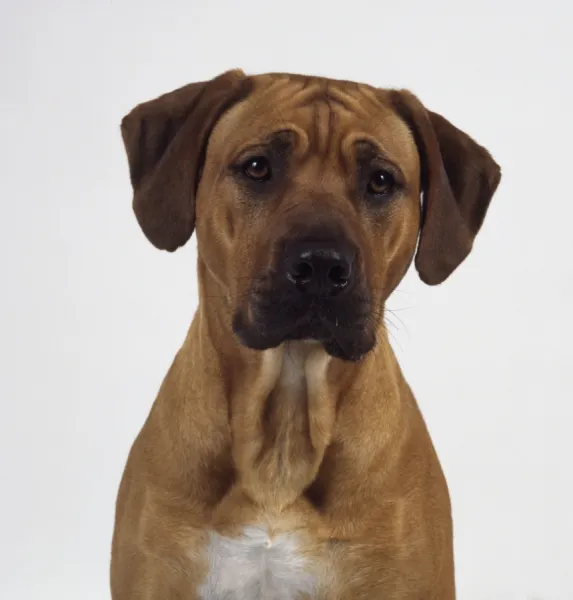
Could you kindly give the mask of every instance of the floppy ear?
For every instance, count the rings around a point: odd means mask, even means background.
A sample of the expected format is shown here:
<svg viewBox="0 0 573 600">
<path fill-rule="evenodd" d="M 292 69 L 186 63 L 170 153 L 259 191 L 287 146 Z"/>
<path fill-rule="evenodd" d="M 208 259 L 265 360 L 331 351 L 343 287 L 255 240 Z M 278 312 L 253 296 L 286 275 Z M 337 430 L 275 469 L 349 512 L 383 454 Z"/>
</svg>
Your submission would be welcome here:
<svg viewBox="0 0 573 600">
<path fill-rule="evenodd" d="M 185 244 L 192 234 L 195 221 L 194 198 L 210 133 L 219 118 L 227 108 L 247 94 L 247 79 L 242 71 L 234 69 L 206 82 L 193 83 L 135 107 L 121 122 L 121 131 L 128 159 L 131 182 L 134 191 L 133 208 L 140 226 L 149 240 L 158 248 L 173 251 Z"/>
<path fill-rule="evenodd" d="M 422 224 L 415 264 L 421 279 L 430 286 L 444 282 L 470 252 L 475 237 L 481 227 L 491 200 L 501 178 L 500 168 L 488 151 L 440 115 L 427 110 L 414 95 L 406 91 L 392 92 L 394 106 L 413 132 L 420 156 L 423 198 L 422 211 Z"/>
</svg>

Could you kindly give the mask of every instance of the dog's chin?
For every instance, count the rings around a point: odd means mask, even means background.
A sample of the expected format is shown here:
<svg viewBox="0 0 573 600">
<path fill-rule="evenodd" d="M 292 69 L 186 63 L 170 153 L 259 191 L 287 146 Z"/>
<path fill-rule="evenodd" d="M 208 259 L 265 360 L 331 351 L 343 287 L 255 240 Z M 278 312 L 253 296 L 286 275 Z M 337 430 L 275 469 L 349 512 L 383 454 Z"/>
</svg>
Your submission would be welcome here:
<svg viewBox="0 0 573 600">
<path fill-rule="evenodd" d="M 253 323 L 247 323 L 242 314 L 238 311 L 233 320 L 233 330 L 241 344 L 248 348 L 261 351 L 276 347 L 285 342 L 296 340 L 305 341 L 314 341 L 320 343 L 328 354 L 343 361 L 356 362 L 360 360 L 375 347 L 375 335 L 364 326 L 358 323 L 354 326 L 339 327 L 336 323 L 332 323 L 323 319 L 313 318 L 304 319 L 297 323 L 277 327 L 272 319 L 259 320 Z"/>
</svg>

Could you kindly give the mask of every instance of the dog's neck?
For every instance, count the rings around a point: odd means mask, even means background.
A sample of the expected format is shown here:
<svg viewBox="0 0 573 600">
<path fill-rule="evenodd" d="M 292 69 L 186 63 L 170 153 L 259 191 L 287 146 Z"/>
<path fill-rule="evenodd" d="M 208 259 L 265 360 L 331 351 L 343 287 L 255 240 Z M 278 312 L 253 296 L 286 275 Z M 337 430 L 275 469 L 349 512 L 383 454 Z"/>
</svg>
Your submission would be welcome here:
<svg viewBox="0 0 573 600">
<path fill-rule="evenodd" d="M 311 342 L 287 342 L 278 347 L 263 351 L 253 351 L 241 345 L 231 330 L 231 315 L 227 299 L 213 283 L 202 280 L 199 308 L 179 357 L 184 373 L 188 364 L 193 363 L 192 398 L 189 390 L 185 390 L 185 400 L 179 395 L 180 411 L 190 419 L 210 419 L 209 427 L 213 427 L 211 441 L 220 439 L 219 452 L 228 455 L 240 487 L 256 504 L 279 510 L 295 501 L 314 481 L 335 431 L 341 400 L 352 402 L 353 388 L 358 380 L 376 380 L 385 371 L 386 384 L 395 385 L 399 373 L 385 334 L 381 332 L 376 350 L 359 363 L 349 363 L 330 357 L 319 343 Z M 197 445 L 201 440 L 188 438 L 187 443 L 195 447 L 185 449 L 185 453 L 218 453 L 213 446 L 202 451 Z M 179 418 L 179 432 L 185 437 L 184 418 Z M 378 376 L 364 378 L 364 371 L 377 371 Z M 205 373 L 205 380 L 197 379 L 197 374 Z M 373 413 L 379 412 L 381 406 L 373 407 Z M 179 382 L 179 392 L 186 383 Z M 218 389 L 212 384 L 220 381 Z M 223 448 L 230 443 L 230 451 Z M 368 426 L 363 431 L 368 436 Z"/>
<path fill-rule="evenodd" d="M 233 434 L 233 456 L 243 486 L 248 495 L 259 503 L 279 507 L 293 502 L 314 480 L 331 437 L 335 418 L 336 398 L 329 390 L 327 377 L 330 358 L 320 346 L 298 342 L 284 344 L 277 348 L 263 352 L 259 375 L 253 387 L 246 381 L 242 390 L 231 398 L 231 426 Z"/>
</svg>

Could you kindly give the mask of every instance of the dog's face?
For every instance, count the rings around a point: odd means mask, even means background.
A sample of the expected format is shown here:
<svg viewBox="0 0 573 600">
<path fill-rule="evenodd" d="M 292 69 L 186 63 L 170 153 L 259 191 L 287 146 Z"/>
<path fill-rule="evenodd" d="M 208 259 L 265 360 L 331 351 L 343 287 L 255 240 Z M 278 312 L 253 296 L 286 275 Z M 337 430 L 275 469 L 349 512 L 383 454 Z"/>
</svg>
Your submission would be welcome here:
<svg viewBox="0 0 573 600">
<path fill-rule="evenodd" d="M 329 354 L 350 359 L 359 358 L 373 347 L 385 299 L 401 278 L 414 252 L 419 229 L 420 170 L 416 144 L 406 124 L 380 95 L 348 84 L 300 78 L 267 76 L 255 79 L 251 94 L 221 117 L 211 136 L 196 200 L 196 224 L 200 256 L 229 293 L 232 303 L 234 330 L 243 344 L 262 350 L 290 339 L 315 339 L 323 343 Z"/>
<path fill-rule="evenodd" d="M 425 110 L 416 98 L 406 92 L 380 90 L 352 83 L 288 75 L 267 75 L 248 78 L 238 72 L 230 72 L 210 82 L 193 85 L 136 108 L 124 121 L 123 129 L 135 192 L 135 209 L 144 230 L 154 244 L 171 250 L 185 242 L 196 225 L 200 260 L 227 300 L 235 334 L 244 345 L 257 349 L 274 347 L 289 339 L 318 340 L 332 356 L 355 361 L 374 347 L 386 300 L 409 267 L 422 229 L 416 264 L 423 279 L 429 283 L 442 282 L 468 253 L 499 179 L 499 169 L 486 151 L 444 119 Z M 423 212 L 419 201 L 422 191 L 425 197 Z"/>
</svg>

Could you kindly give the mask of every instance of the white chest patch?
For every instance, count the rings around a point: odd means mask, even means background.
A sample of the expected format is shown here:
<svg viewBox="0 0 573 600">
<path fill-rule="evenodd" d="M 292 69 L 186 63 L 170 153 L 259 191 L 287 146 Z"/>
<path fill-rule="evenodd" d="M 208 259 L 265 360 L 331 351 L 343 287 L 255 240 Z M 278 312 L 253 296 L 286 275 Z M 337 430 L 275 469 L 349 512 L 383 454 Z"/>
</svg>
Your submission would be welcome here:
<svg viewBox="0 0 573 600">
<path fill-rule="evenodd" d="M 299 552 L 296 536 L 289 534 L 281 534 L 272 538 L 261 528 L 250 526 L 243 529 L 243 535 L 237 538 L 228 538 L 215 533 L 210 533 L 210 541 L 207 549 L 209 564 L 209 571 L 206 581 L 196 590 L 202 600 L 295 600 L 301 592 L 311 595 L 315 587 L 315 576 L 312 574 L 310 560 Z"/>
</svg>

